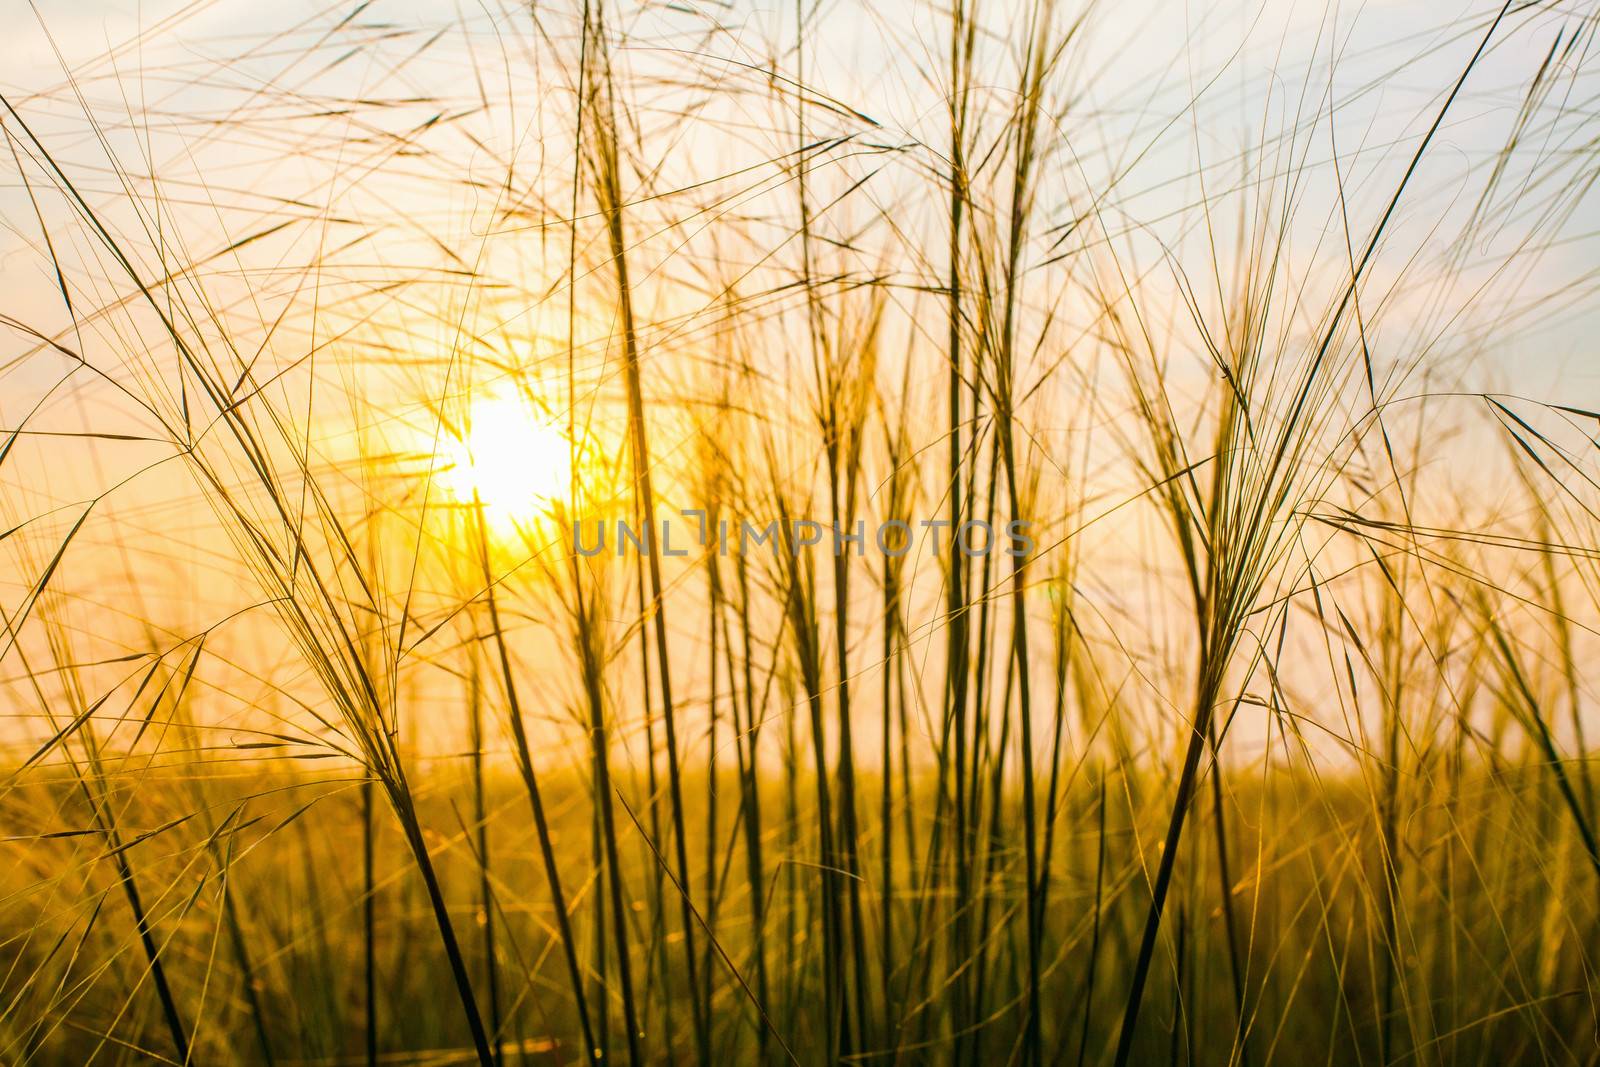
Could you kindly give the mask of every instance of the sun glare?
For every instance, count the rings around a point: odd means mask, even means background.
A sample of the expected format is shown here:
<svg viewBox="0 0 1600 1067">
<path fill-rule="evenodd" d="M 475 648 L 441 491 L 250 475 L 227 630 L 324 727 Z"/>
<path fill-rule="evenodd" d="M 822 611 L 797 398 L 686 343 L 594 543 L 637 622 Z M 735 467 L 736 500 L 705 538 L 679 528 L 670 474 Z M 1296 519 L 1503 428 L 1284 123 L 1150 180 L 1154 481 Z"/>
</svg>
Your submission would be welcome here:
<svg viewBox="0 0 1600 1067">
<path fill-rule="evenodd" d="M 464 502 L 480 499 L 487 515 L 497 521 L 530 522 L 569 492 L 571 467 L 569 441 L 561 428 L 520 398 L 485 398 L 472 403 L 468 420 L 458 434 L 446 434 L 441 444 L 436 480 L 453 496 Z"/>
</svg>

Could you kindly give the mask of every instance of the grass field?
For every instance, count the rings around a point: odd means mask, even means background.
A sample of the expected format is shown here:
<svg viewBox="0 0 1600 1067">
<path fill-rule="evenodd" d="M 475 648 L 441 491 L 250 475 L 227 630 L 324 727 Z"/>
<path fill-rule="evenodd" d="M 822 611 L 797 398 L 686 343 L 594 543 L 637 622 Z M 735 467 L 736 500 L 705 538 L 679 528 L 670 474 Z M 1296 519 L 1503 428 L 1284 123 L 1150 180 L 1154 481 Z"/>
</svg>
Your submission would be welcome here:
<svg viewBox="0 0 1600 1067">
<path fill-rule="evenodd" d="M 558 0 L 553 4 L 206 0 L 37 6 L 5 0 L 0 131 L 0 1064 L 836 1064 L 1600 1064 L 1600 817 L 1591 744 L 1600 705 L 1600 272 L 1600 8 L 1588 2 L 1115 5 L 1065 0 Z"/>
</svg>

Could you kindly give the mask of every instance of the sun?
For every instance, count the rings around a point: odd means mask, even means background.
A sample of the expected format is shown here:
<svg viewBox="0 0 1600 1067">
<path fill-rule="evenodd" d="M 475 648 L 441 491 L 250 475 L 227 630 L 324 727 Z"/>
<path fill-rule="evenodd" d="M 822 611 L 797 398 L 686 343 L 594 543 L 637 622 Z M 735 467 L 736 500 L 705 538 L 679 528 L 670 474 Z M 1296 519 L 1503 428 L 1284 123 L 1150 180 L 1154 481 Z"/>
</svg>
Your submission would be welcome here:
<svg viewBox="0 0 1600 1067">
<path fill-rule="evenodd" d="M 436 482 L 461 502 L 480 501 L 487 517 L 500 523 L 529 523 L 570 493 L 571 451 L 567 434 L 546 415 L 518 397 L 482 397 L 471 404 L 466 422 L 455 433 L 444 433 L 435 470 Z"/>
</svg>

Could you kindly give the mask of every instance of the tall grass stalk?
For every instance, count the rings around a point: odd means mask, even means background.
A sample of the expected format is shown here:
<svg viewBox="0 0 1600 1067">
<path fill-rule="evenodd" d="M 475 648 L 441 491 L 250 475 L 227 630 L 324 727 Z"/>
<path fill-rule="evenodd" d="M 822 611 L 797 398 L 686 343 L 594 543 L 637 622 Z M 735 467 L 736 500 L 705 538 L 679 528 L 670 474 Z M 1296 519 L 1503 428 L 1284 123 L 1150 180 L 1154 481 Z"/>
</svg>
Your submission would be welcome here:
<svg viewBox="0 0 1600 1067">
<path fill-rule="evenodd" d="M 648 530 L 656 522 L 657 510 L 646 422 L 641 355 L 628 266 L 621 148 L 612 69 L 602 2 L 584 6 L 584 60 L 581 100 L 589 130 L 590 168 L 594 192 L 605 227 L 616 288 L 627 398 L 628 447 L 638 516 Z M 695 992 L 699 987 L 688 857 L 678 729 L 671 676 L 668 627 L 658 539 L 650 535 L 644 555 L 648 566 L 651 600 L 646 616 L 655 637 L 656 664 L 665 736 L 669 794 L 682 921 L 681 931 L 698 1062 L 710 1067 L 710 1027 Z"/>
</svg>

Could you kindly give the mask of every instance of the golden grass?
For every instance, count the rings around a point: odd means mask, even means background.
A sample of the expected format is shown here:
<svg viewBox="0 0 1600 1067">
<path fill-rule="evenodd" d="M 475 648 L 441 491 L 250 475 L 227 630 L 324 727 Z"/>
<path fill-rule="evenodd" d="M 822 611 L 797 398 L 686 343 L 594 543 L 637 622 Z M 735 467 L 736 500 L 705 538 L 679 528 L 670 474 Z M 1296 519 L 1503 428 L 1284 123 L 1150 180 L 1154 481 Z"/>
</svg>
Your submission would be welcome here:
<svg viewBox="0 0 1600 1067">
<path fill-rule="evenodd" d="M 1056 1 L 743 8 L 597 1 L 442 12 L 309 1 L 282 11 L 198 3 L 114 46 L 55 45 L 53 14 L 27 24 L 48 55 L 0 87 L 8 291 L 0 307 L 0 693 L 5 698 L 0 1063 L 1020 1063 L 1600 1063 L 1600 850 L 1588 734 L 1600 603 L 1593 383 L 1539 358 L 1588 339 L 1594 129 L 1593 12 L 1577 4 L 1497 5 L 1402 33 L 1403 13 L 1264 10 L 1217 37 L 1221 5 L 1160 57 L 1169 21 Z"/>
</svg>

